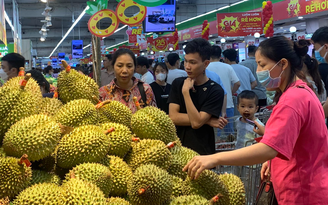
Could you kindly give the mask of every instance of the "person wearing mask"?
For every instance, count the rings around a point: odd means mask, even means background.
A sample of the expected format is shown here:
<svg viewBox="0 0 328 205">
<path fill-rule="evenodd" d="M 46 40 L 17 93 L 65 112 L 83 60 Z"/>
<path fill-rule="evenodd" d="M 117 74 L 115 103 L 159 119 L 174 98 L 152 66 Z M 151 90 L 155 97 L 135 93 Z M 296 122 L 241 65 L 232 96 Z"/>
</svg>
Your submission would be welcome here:
<svg viewBox="0 0 328 205">
<path fill-rule="evenodd" d="M 226 133 L 232 133 L 234 128 L 233 127 L 233 120 L 231 117 L 235 116 L 234 115 L 234 105 L 232 95 L 232 93 L 236 93 L 236 92 L 240 86 L 240 82 L 233 68 L 229 65 L 225 63 L 220 62 L 221 55 L 222 51 L 220 47 L 218 46 L 213 45 L 211 48 L 211 55 L 210 59 L 211 63 L 208 65 L 207 70 L 214 72 L 219 76 L 222 81 L 224 87 L 227 92 L 227 96 L 226 115 L 227 118 L 230 118 L 228 125 L 224 127 L 225 134 Z M 218 132 L 218 136 L 222 133 Z"/>
<path fill-rule="evenodd" d="M 215 153 L 215 136 L 213 127 L 222 128 L 228 121 L 220 116 L 224 97 L 224 92 L 221 86 L 208 78 L 205 73 L 206 68 L 210 62 L 210 53 L 211 45 L 204 39 L 199 38 L 191 41 L 186 45 L 185 52 L 185 70 L 187 71 L 188 77 L 182 77 L 178 78 L 173 81 L 172 88 L 169 97 L 169 115 L 173 122 L 177 128 L 177 134 L 183 146 L 185 146 L 201 154 L 211 154 Z"/>
<path fill-rule="evenodd" d="M 238 94 L 245 90 L 251 90 L 255 88 L 257 84 L 257 82 L 254 76 L 250 70 L 246 67 L 236 63 L 237 53 L 238 52 L 234 49 L 228 49 L 224 51 L 223 52 L 225 64 L 226 63 L 230 65 L 231 65 L 240 81 L 241 84 L 239 88 L 236 92 Z"/>
<path fill-rule="evenodd" d="M 318 68 L 322 81 L 324 82 L 326 91 L 328 91 L 328 84 L 327 80 L 328 76 L 328 65 L 324 58 L 322 57 L 321 56 L 319 52 L 315 51 L 314 58 L 317 60 L 318 64 Z"/>
<path fill-rule="evenodd" d="M 169 105 L 167 101 L 168 101 L 169 94 L 171 89 L 171 85 L 166 82 L 167 80 L 168 69 L 167 68 L 165 64 L 166 63 L 157 63 L 154 67 L 154 72 L 156 76 L 156 81 L 150 84 L 154 93 L 156 101 L 158 108 L 159 108 L 168 114 L 169 112 Z"/>
<path fill-rule="evenodd" d="M 24 67 L 25 63 L 25 58 L 21 55 L 17 53 L 10 53 L 6 55 L 1 59 L 1 67 L 3 71 L 2 73 L 3 73 L 2 75 L 4 79 L 2 80 L 10 80 L 10 79 L 18 76 L 19 70 L 20 67 Z"/>
<path fill-rule="evenodd" d="M 186 71 L 178 69 L 180 68 L 180 58 L 178 54 L 174 53 L 170 53 L 167 57 L 168 62 L 171 68 L 169 70 L 167 81 L 167 83 L 172 84 L 173 81 L 177 78 L 182 77 L 186 77 L 188 76 L 186 72 Z"/>
<path fill-rule="evenodd" d="M 101 70 L 101 86 L 104 86 L 109 84 L 115 77 L 114 70 L 112 64 L 112 56 L 111 54 L 107 54 L 103 59 L 103 63 L 104 69 Z"/>
<path fill-rule="evenodd" d="M 135 75 L 139 75 L 141 80 L 142 81 L 148 84 L 150 84 L 155 81 L 153 74 L 148 70 L 149 68 L 149 63 L 147 58 L 143 56 L 141 56 L 137 58 L 137 62 L 136 71 Z"/>
<path fill-rule="evenodd" d="M 275 99 L 277 104 L 274 108 L 270 118 L 265 128 L 255 121 L 254 122 L 259 129 L 253 129 L 259 134 L 264 135 L 260 143 L 240 149 L 228 152 L 223 152 L 212 155 L 195 157 L 184 167 L 184 171 L 188 171 L 188 175 L 193 179 L 198 178 L 200 173 L 205 169 L 211 168 L 220 165 L 242 166 L 263 163 L 261 173 L 262 180 L 266 175 L 267 177 L 269 170 L 278 204 L 295 204 L 299 205 L 320 204 L 326 204 L 328 200 L 327 192 L 328 188 L 328 135 L 324 117 L 324 112 L 320 102 L 311 88 L 304 82 L 305 78 L 302 72 L 303 63 L 302 59 L 307 53 L 305 48 L 290 40 L 282 36 L 276 36 L 261 42 L 255 56 L 258 64 L 258 75 L 264 76 L 268 79 L 262 84 L 269 90 L 276 90 L 277 96 Z M 311 142 L 309 147 L 309 136 L 311 136 Z"/>
<path fill-rule="evenodd" d="M 133 77 L 137 63 L 136 62 L 135 54 L 131 50 L 127 49 L 118 49 L 113 55 L 112 65 L 114 68 L 115 77 L 108 85 L 104 86 L 99 89 L 100 97 L 100 101 L 109 100 L 114 100 L 119 101 L 125 105 L 130 108 L 133 113 L 137 112 L 137 108 L 132 98 L 136 96 L 138 101 L 142 107 L 151 106 L 156 106 L 155 98 L 151 87 L 147 84 Z"/>
<path fill-rule="evenodd" d="M 256 80 L 257 84 L 255 88 L 251 90 L 258 96 L 258 104 L 259 108 L 263 107 L 267 105 L 267 99 L 266 90 L 264 86 L 260 83 L 256 73 L 257 69 L 257 64 L 255 58 L 255 54 L 257 47 L 253 45 L 249 45 L 248 48 L 248 58 L 244 61 L 240 62 L 239 64 L 244 66 L 250 69 L 252 73 Z"/>
</svg>

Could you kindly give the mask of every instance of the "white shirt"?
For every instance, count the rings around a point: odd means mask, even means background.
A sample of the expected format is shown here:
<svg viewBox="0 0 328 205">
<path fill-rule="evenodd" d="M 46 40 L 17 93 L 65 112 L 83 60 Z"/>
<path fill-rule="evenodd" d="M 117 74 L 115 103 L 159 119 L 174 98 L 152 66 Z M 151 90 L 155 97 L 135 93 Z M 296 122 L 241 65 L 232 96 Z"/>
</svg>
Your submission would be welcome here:
<svg viewBox="0 0 328 205">
<path fill-rule="evenodd" d="M 232 91 L 231 86 L 239 81 L 239 79 L 231 66 L 225 63 L 219 62 L 212 62 L 208 65 L 207 69 L 214 72 L 218 74 L 227 92 L 227 108 L 233 108 L 234 106 L 232 96 Z"/>
<path fill-rule="evenodd" d="M 176 78 L 183 77 L 188 77 L 187 72 L 183 70 L 179 69 L 171 69 L 173 70 L 169 70 L 167 78 L 167 82 L 168 84 L 172 84 L 172 83 Z"/>
<path fill-rule="evenodd" d="M 141 81 L 142 81 L 148 84 L 150 84 L 155 81 L 153 74 L 149 71 L 147 71 L 143 76 L 142 74 Z"/>
</svg>

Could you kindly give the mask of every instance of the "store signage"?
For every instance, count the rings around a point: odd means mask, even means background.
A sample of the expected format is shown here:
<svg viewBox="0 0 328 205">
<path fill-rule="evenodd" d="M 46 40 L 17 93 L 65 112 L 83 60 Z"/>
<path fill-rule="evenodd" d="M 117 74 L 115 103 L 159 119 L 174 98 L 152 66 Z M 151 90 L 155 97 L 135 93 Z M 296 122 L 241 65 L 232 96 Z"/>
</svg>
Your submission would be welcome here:
<svg viewBox="0 0 328 205">
<path fill-rule="evenodd" d="M 326 11 L 328 11 L 328 1 L 326 0 L 311 0 L 313 1 L 305 0 L 287 0 L 285 1 L 284 1 L 273 4 L 273 11 L 274 21 L 277 21 L 295 17 L 300 16 Z"/>
<path fill-rule="evenodd" d="M 254 35 L 254 33 L 262 33 L 262 13 L 260 12 L 243 12 L 241 13 L 218 13 L 217 15 L 218 33 L 219 36 L 241 36 Z"/>
<path fill-rule="evenodd" d="M 6 28 L 5 14 L 4 4 L 4 0 L 0 0 L 0 40 L 6 45 L 7 45 Z"/>
<path fill-rule="evenodd" d="M 146 37 L 144 33 L 143 32 L 143 28 L 142 23 L 139 24 L 132 27 L 128 27 L 127 31 L 126 32 L 128 36 L 129 40 L 129 43 L 140 43 L 138 44 L 146 42 Z"/>
<path fill-rule="evenodd" d="M 0 44 L 0 59 L 9 53 L 13 53 L 14 51 L 14 44 L 7 44 L 7 46 L 3 44 Z"/>
<path fill-rule="evenodd" d="M 138 54 L 140 53 L 140 49 L 139 46 L 130 46 L 122 45 L 124 46 L 120 46 L 119 49 L 128 49 L 132 51 L 133 53 Z"/>
<path fill-rule="evenodd" d="M 153 51 L 167 51 L 169 48 L 174 47 L 174 43 L 175 43 L 173 35 L 168 37 L 160 37 L 155 39 L 151 38 L 153 37 L 147 38 L 148 49 L 152 50 Z"/>
<path fill-rule="evenodd" d="M 72 58 L 82 58 L 83 56 L 83 40 L 72 40 Z"/>
</svg>

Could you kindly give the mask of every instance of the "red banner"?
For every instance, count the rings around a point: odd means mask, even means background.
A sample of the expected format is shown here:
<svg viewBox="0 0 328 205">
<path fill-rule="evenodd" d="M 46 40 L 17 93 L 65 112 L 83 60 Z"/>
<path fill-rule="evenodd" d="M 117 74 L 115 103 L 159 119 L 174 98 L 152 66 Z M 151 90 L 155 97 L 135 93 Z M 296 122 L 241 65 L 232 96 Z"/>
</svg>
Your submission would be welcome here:
<svg viewBox="0 0 328 205">
<path fill-rule="evenodd" d="M 139 46 L 130 46 L 122 45 L 124 46 L 120 46 L 119 49 L 123 49 L 122 48 L 131 50 L 133 53 L 138 54 L 140 53 L 140 49 Z"/>
<path fill-rule="evenodd" d="M 257 32 L 261 34 L 262 32 L 262 14 L 259 12 L 245 12 L 241 13 L 218 13 L 217 15 L 218 33 L 219 36 L 242 36 L 253 35 Z"/>
<path fill-rule="evenodd" d="M 274 21 L 277 21 L 295 17 L 300 16 L 316 13 L 324 11 L 328 11 L 328 1 L 326 0 L 310 0 L 312 1 L 304 0 L 288 0 L 284 1 L 273 4 L 273 11 Z"/>
<path fill-rule="evenodd" d="M 166 37 L 161 37 L 154 39 L 151 37 L 147 38 L 147 40 L 148 48 L 153 51 L 166 51 L 170 48 L 174 48 L 174 45 L 175 41 L 173 36 L 170 36 Z"/>
</svg>

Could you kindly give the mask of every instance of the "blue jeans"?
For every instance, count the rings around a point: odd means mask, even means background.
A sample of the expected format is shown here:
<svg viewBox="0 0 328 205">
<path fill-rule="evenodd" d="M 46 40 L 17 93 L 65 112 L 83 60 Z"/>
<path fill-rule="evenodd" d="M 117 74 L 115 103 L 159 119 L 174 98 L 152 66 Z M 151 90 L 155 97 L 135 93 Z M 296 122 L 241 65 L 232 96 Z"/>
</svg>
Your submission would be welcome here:
<svg viewBox="0 0 328 205">
<path fill-rule="evenodd" d="M 234 119 L 232 117 L 234 116 L 234 108 L 227 108 L 226 111 L 227 118 L 232 118 L 230 119 L 228 120 L 228 124 L 225 126 L 223 130 L 226 135 L 230 135 L 228 134 L 233 133 L 234 127 Z M 221 136 L 221 131 L 222 130 L 218 129 L 217 136 Z"/>
</svg>

